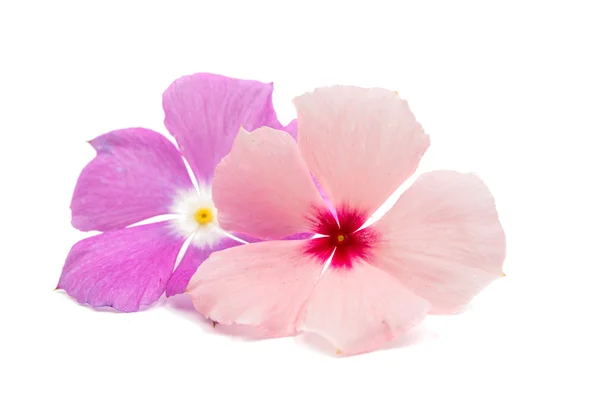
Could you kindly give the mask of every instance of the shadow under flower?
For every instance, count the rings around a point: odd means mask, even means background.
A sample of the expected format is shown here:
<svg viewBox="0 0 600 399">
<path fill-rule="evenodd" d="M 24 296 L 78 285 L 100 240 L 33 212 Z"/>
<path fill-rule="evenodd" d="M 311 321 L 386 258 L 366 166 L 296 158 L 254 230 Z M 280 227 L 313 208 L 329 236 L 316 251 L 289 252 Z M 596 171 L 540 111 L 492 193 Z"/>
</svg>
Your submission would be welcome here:
<svg viewBox="0 0 600 399">
<path fill-rule="evenodd" d="M 419 326 L 400 334 L 393 340 L 370 353 L 376 352 L 384 350 L 404 348 L 424 342 L 436 339 L 438 335 L 421 323 Z M 296 337 L 296 341 L 302 345 L 310 348 L 320 353 L 334 358 L 345 357 L 351 357 L 362 354 L 347 355 L 337 351 L 332 344 L 320 335 L 313 333 L 303 333 Z"/>
<path fill-rule="evenodd" d="M 142 305 L 138 310 L 129 312 L 125 311 L 120 311 L 110 306 L 106 306 L 94 307 L 86 303 L 79 302 L 74 298 L 69 295 L 65 290 L 59 288 L 55 288 L 54 291 L 68 300 L 73 302 L 83 308 L 87 309 L 91 311 L 102 313 L 125 314 L 129 314 L 139 312 L 143 312 L 150 309 L 155 308 L 159 301 L 149 305 Z"/>
<path fill-rule="evenodd" d="M 247 341 L 256 341 L 268 339 L 273 339 L 267 332 L 259 328 L 245 325 L 227 325 L 216 323 L 200 314 L 194 307 L 190 296 L 186 294 L 180 294 L 170 298 L 162 297 L 153 304 L 141 307 L 138 312 L 149 310 L 153 308 L 163 307 L 169 311 L 174 312 L 201 327 L 205 332 L 229 336 L 236 339 Z M 435 339 L 439 336 L 422 323 L 418 326 L 400 335 L 385 345 L 375 351 L 403 348 Z M 313 333 L 301 333 L 295 336 L 295 340 L 301 345 L 333 358 L 344 357 L 353 357 L 341 353 L 337 353 L 333 345 L 320 335 Z M 127 314 L 129 312 L 121 312 L 109 306 L 94 308 L 86 304 L 79 303 L 68 295 L 64 290 L 55 290 L 59 293 L 83 308 L 102 313 Z"/>
<path fill-rule="evenodd" d="M 190 296 L 186 294 L 180 294 L 167 299 L 164 303 L 163 307 L 180 315 L 200 326 L 204 331 L 229 336 L 240 340 L 253 341 L 261 340 L 270 338 L 267 332 L 259 328 L 250 326 L 240 325 L 228 325 L 220 324 L 209 319 L 198 313 L 194 307 Z"/>
<path fill-rule="evenodd" d="M 273 339 L 262 329 L 250 326 L 240 325 L 226 325 L 215 323 L 211 320 L 206 318 L 196 311 L 194 307 L 190 295 L 182 294 L 167 299 L 163 302 L 163 306 L 170 311 L 176 312 L 198 325 L 206 332 L 229 336 L 238 339 L 248 341 L 255 341 L 267 339 Z M 439 336 L 423 323 L 416 327 L 396 337 L 395 339 L 384 345 L 376 351 L 403 348 L 436 339 Z M 337 353 L 334 347 L 325 338 L 313 333 L 301 333 L 295 337 L 296 341 L 302 345 L 334 358 L 343 357 L 352 357 L 343 354 Z"/>
</svg>

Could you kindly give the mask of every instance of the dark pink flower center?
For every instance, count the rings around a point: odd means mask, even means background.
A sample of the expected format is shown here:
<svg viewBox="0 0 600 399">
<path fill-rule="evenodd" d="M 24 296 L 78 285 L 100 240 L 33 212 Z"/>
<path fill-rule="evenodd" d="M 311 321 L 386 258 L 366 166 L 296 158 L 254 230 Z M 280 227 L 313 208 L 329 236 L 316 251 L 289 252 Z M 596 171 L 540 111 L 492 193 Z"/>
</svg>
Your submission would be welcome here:
<svg viewBox="0 0 600 399">
<path fill-rule="evenodd" d="M 354 260 L 370 260 L 374 246 L 378 240 L 378 234 L 370 227 L 357 231 L 367 219 L 367 213 L 345 207 L 341 207 L 337 212 L 339 224 L 329 210 L 319 210 L 311 220 L 315 232 L 327 236 L 309 240 L 306 249 L 306 253 L 317 258 L 325 263 L 335 250 L 331 264 L 332 268 L 351 268 Z"/>
</svg>

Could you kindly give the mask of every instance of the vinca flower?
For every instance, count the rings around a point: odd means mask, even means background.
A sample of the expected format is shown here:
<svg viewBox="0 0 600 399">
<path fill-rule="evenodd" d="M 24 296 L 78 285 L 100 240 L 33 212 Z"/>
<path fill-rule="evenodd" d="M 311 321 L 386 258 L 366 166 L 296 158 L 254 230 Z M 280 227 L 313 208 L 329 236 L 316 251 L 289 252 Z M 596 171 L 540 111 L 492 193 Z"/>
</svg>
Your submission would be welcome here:
<svg viewBox="0 0 600 399">
<path fill-rule="evenodd" d="M 241 244 L 218 225 L 218 210 L 212 201 L 211 186 L 215 165 L 228 153 L 240 127 L 251 129 L 267 126 L 288 131 L 290 139 L 296 135 L 296 120 L 285 128 L 278 122 L 272 103 L 273 85 L 209 74 L 197 74 L 179 78 L 164 92 L 163 101 L 166 128 L 178 144 L 178 148 L 162 135 L 146 128 L 132 128 L 113 131 L 89 141 L 98 154 L 83 170 L 77 182 L 71 205 L 73 226 L 83 231 L 98 231 L 102 233 L 77 242 L 68 254 L 57 288 L 63 289 L 79 302 L 96 307 L 109 306 L 124 312 L 136 311 L 142 306 L 152 304 L 166 291 L 167 297 L 183 292 L 195 270 L 212 252 Z M 172 215 L 170 220 L 146 224 L 136 224 L 147 219 L 162 215 Z M 186 239 L 190 243 L 182 257 L 178 258 Z M 188 173 L 185 162 L 189 164 L 192 174 Z"/>
<path fill-rule="evenodd" d="M 370 226 L 364 223 L 416 169 L 431 142 L 405 102 L 393 91 L 338 86 L 318 89 L 295 99 L 298 118 L 298 143 L 283 131 L 263 126 L 250 134 L 242 128 L 230 152 L 217 167 L 213 184 L 213 194 L 221 227 L 267 240 L 214 252 L 195 273 L 187 289 L 197 310 L 206 317 L 223 324 L 241 324 L 259 327 L 273 337 L 291 335 L 304 331 L 316 333 L 330 341 L 337 352 L 349 355 L 375 350 L 417 324 L 429 313 L 452 313 L 461 308 L 490 283 L 503 275 L 502 266 L 505 256 L 505 236 L 497 215 L 494 199 L 483 182 L 475 175 L 442 170 L 423 173 L 400 197 L 388 212 Z M 288 241 L 280 240 L 289 235 L 307 231 L 319 235 L 312 239 Z M 313 175 L 330 201 L 334 211 L 330 211 L 313 183 Z"/>
</svg>

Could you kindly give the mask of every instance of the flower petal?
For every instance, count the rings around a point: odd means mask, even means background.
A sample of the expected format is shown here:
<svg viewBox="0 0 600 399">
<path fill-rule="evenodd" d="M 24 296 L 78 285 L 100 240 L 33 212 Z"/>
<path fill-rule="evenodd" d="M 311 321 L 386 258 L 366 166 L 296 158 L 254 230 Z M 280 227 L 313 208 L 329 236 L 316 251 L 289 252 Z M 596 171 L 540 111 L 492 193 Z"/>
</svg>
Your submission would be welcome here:
<svg viewBox="0 0 600 399">
<path fill-rule="evenodd" d="M 429 303 L 407 289 L 397 280 L 383 271 L 363 262 L 355 262 L 352 268 L 328 268 L 321 278 L 311 294 L 301 314 L 299 325 L 300 330 L 319 334 L 332 343 L 338 352 L 347 355 L 357 354 L 374 350 L 393 339 L 400 333 L 413 327 L 423 319 L 429 308 Z"/>
<path fill-rule="evenodd" d="M 256 81 L 235 79 L 207 73 L 200 73 L 192 75 L 185 76 L 173 82 L 163 95 L 163 106 L 165 113 L 165 126 L 174 137 L 198 180 L 207 184 L 212 180 L 215 166 L 228 153 L 241 126 L 249 130 L 264 126 L 282 128 L 275 113 L 272 102 L 273 83 L 266 84 Z M 287 128 L 293 133 L 296 129 L 294 124 L 290 124 Z"/>
<path fill-rule="evenodd" d="M 305 240 L 276 241 L 248 244 L 213 253 L 197 271 L 191 280 L 188 289 L 197 310 L 205 316 L 222 324 L 240 324 L 262 327 L 272 336 L 282 336 L 296 333 L 296 319 L 301 308 L 318 279 L 322 269 L 321 262 L 304 254 Z"/>
<path fill-rule="evenodd" d="M 179 251 L 185 238 L 174 236 L 167 221 L 153 224 L 142 225 L 100 234 L 80 241 L 73 246 L 66 260 L 57 288 L 63 289 L 80 303 L 87 303 L 93 307 L 110 306 L 120 311 L 127 312 L 137 311 L 141 305 L 150 305 L 161 296 L 171 274 Z"/>
<path fill-rule="evenodd" d="M 371 215 L 415 171 L 422 156 L 429 146 L 429 138 L 414 117 L 406 102 L 389 90 L 336 86 L 319 89 L 296 98 L 294 102 L 297 108 L 299 132 L 298 141 L 302 154 L 310 170 L 315 176 L 336 208 L 348 205 Z"/>
<path fill-rule="evenodd" d="M 379 231 L 384 239 L 377 251 L 374 263 L 399 279 L 413 291 L 431 302 L 435 313 L 450 313 L 460 309 L 493 280 L 502 276 L 502 268 L 506 248 L 505 235 L 498 218 L 493 197 L 483 182 L 473 174 L 464 174 L 452 171 L 435 171 L 421 175 L 410 188 L 405 191 L 396 204 L 377 222 L 370 226 Z"/>
<path fill-rule="evenodd" d="M 293 119 L 287 126 L 282 127 L 272 126 L 268 126 L 274 128 L 278 130 L 282 130 L 285 131 L 291 135 L 294 139 L 295 140 L 297 140 L 297 136 L 298 128 L 297 119 Z"/>
<path fill-rule="evenodd" d="M 98 230 L 103 231 L 118 229 L 151 217 L 169 213 L 169 207 L 179 191 L 194 189 L 182 158 L 177 149 L 163 136 L 151 130 L 140 128 L 131 128 L 106 133 L 89 142 L 97 152 L 97 156 L 84 168 L 77 182 L 71 204 L 73 226 L 82 231 Z"/>
<path fill-rule="evenodd" d="M 217 167 L 213 184 L 213 198 L 219 213 L 219 224 L 225 229 L 264 239 L 279 239 L 297 233 L 311 231 L 311 222 L 307 216 L 312 213 L 312 207 L 323 208 L 325 206 L 300 155 L 298 146 L 289 135 L 281 131 L 263 127 L 249 134 L 243 128 L 236 139 L 231 151 Z"/>
<path fill-rule="evenodd" d="M 220 241 L 210 248 L 201 248 L 198 246 L 191 243 L 187 249 L 183 257 L 168 281 L 166 288 L 166 296 L 169 297 L 185 292 L 187 286 L 191 278 L 198 268 L 209 256 L 212 252 L 221 250 L 235 246 L 241 245 L 241 243 L 226 236 L 224 236 Z"/>
</svg>

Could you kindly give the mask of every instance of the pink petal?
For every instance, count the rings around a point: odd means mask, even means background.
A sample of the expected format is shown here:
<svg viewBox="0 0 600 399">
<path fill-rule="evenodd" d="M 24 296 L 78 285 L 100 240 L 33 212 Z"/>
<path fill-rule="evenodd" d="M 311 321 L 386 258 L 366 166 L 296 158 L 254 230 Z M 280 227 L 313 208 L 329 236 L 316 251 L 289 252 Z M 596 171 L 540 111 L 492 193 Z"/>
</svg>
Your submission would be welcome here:
<svg viewBox="0 0 600 399">
<path fill-rule="evenodd" d="M 170 133 L 174 136 L 181 150 L 199 181 L 210 182 L 217 164 L 229 151 L 241 126 L 251 131 L 262 126 L 282 128 L 275 113 L 272 102 L 273 83 L 266 84 L 256 81 L 235 79 L 207 73 L 200 73 L 183 77 L 173 82 L 163 95 L 163 106 L 165 113 L 165 124 Z M 292 122 L 286 129 L 295 135 L 296 125 Z"/>
<path fill-rule="evenodd" d="M 365 212 L 370 215 L 415 171 L 422 156 L 429 146 L 429 138 L 415 119 L 406 102 L 390 91 L 382 89 L 366 89 L 355 87 L 336 86 L 318 89 L 311 93 L 297 97 L 294 101 L 297 109 L 299 131 L 298 142 L 304 159 L 336 208 L 347 205 Z"/>
<path fill-rule="evenodd" d="M 331 342 L 339 353 L 350 355 L 375 350 L 401 333 L 420 323 L 429 310 L 429 303 L 407 289 L 397 280 L 383 271 L 363 262 L 355 262 L 352 268 L 328 268 L 319 281 L 309 298 L 301 315 L 299 326 L 299 330 L 317 333 Z"/>
<path fill-rule="evenodd" d="M 464 174 L 452 171 L 435 171 L 421 175 L 415 182 L 400 198 L 391 210 L 371 227 L 379 231 L 384 238 L 374 263 L 396 277 L 417 294 L 432 302 L 435 313 L 449 313 L 460 309 L 493 280 L 502 276 L 502 266 L 505 256 L 505 235 L 498 218 L 493 197 L 483 182 L 473 174 Z"/>
<path fill-rule="evenodd" d="M 185 292 L 187 286 L 191 278 L 198 268 L 209 256 L 212 252 L 221 250 L 235 246 L 240 245 L 241 243 L 226 236 L 223 236 L 221 240 L 211 248 L 200 248 L 192 243 L 187 249 L 183 257 L 168 281 L 166 288 L 166 296 L 169 297 Z"/>
<path fill-rule="evenodd" d="M 242 129 L 236 139 L 231 151 L 217 167 L 213 184 L 213 197 L 219 213 L 219 223 L 224 229 L 238 232 L 264 239 L 278 239 L 297 233 L 310 231 L 311 225 L 308 216 L 314 207 L 321 208 L 325 206 L 300 155 L 298 146 L 290 136 L 283 132 L 264 127 L 250 133 Z"/>
<path fill-rule="evenodd" d="M 271 336 L 282 336 L 296 333 L 296 319 L 301 308 L 318 279 L 322 269 L 322 262 L 304 255 L 305 239 L 296 241 L 271 241 L 244 245 L 213 253 L 203 264 L 192 278 L 188 287 L 195 307 L 203 315 L 222 324 L 240 324 L 263 327 Z"/>
<path fill-rule="evenodd" d="M 170 230 L 169 221 L 132 227 L 100 234 L 83 240 L 74 245 L 67 258 L 57 288 L 63 289 L 80 303 L 85 303 L 94 307 L 109 306 L 124 312 L 137 311 L 140 306 L 151 304 L 161 296 L 174 267 L 177 255 L 185 238 L 174 236 Z"/>
<path fill-rule="evenodd" d="M 77 182 L 71 204 L 73 226 L 84 231 L 96 230 L 103 231 L 118 229 L 151 217 L 169 213 L 169 206 L 179 190 L 194 189 L 179 151 L 165 137 L 151 130 L 140 128 L 131 128 L 111 132 L 93 139 L 90 143 L 97 152 L 97 156 L 84 168 Z"/>
</svg>

